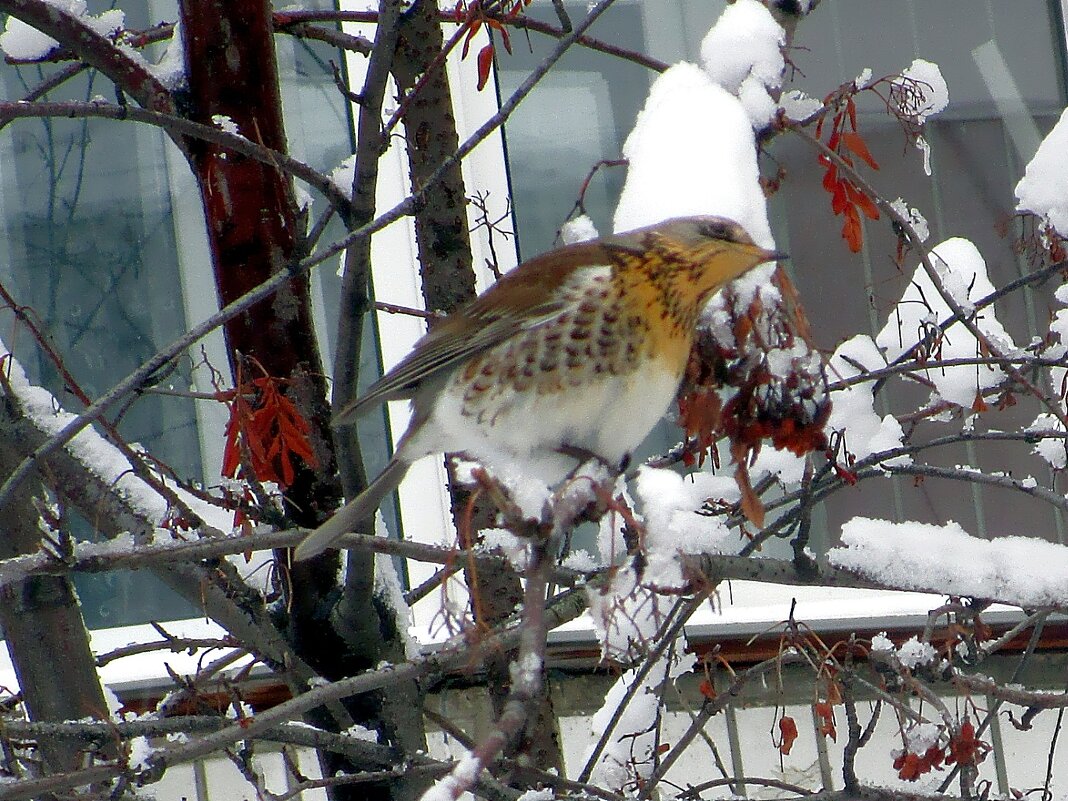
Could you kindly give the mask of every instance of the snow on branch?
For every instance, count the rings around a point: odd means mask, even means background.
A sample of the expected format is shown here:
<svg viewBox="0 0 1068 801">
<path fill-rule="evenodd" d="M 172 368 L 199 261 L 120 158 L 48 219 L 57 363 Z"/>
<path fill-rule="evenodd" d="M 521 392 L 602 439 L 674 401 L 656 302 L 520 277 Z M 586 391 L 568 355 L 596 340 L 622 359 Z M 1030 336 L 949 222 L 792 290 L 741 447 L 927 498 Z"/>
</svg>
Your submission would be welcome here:
<svg viewBox="0 0 1068 801">
<path fill-rule="evenodd" d="M 883 584 L 905 590 L 937 592 L 948 595 L 989 599 L 1024 607 L 1068 607 L 1068 547 L 1030 537 L 1012 536 L 986 540 L 969 535 L 959 524 L 951 522 L 941 526 L 911 522 L 901 523 L 855 516 L 842 527 L 842 547 L 830 550 L 828 557 L 832 565 L 854 572 Z"/>
</svg>

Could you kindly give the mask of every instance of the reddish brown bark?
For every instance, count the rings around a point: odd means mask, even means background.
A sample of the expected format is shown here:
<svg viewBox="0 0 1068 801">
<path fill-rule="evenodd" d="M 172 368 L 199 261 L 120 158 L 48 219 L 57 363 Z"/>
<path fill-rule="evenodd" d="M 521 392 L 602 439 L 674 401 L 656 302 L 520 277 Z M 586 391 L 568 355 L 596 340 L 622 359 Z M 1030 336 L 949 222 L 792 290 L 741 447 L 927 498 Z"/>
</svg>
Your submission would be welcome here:
<svg viewBox="0 0 1068 801">
<path fill-rule="evenodd" d="M 241 135 L 283 153 L 286 147 L 269 5 L 261 0 L 185 0 L 180 7 L 185 43 L 192 119 L 208 125 L 221 115 L 233 121 Z M 297 213 L 289 179 L 276 168 L 197 140 L 187 143 L 202 196 L 220 304 L 229 303 L 289 264 L 299 240 Z M 276 294 L 226 324 L 225 333 L 232 370 L 255 378 L 260 367 L 269 375 L 287 380 L 286 392 L 313 426 L 312 443 L 320 469 L 302 469 L 287 493 L 289 516 L 300 525 L 315 525 L 338 498 L 329 439 L 325 381 L 313 329 L 308 279 L 295 278 Z"/>
</svg>

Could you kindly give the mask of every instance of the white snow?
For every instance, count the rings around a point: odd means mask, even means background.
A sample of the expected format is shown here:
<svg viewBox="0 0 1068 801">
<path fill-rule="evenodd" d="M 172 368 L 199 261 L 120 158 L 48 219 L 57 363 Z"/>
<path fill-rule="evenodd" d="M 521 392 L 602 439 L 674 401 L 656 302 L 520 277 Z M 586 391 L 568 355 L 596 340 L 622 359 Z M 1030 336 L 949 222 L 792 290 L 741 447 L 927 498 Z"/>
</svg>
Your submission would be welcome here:
<svg viewBox="0 0 1068 801">
<path fill-rule="evenodd" d="M 614 218 L 614 230 L 620 233 L 674 217 L 707 214 L 727 217 L 742 225 L 759 246 L 774 247 L 764 195 L 759 183 L 755 141 L 751 125 L 740 101 L 693 64 L 681 63 L 671 67 L 657 78 L 622 150 L 629 163 L 626 180 Z"/>
<path fill-rule="evenodd" d="M 949 100 L 948 88 L 937 64 L 918 58 L 898 76 L 893 79 L 892 102 L 896 103 L 898 113 L 912 122 L 918 128 L 922 128 L 928 118 L 942 111 L 947 107 Z M 913 144 L 922 151 L 925 175 L 932 176 L 930 144 L 920 132 L 916 130 L 913 134 Z"/>
<path fill-rule="evenodd" d="M 1068 467 L 1068 452 L 1064 438 L 1047 437 L 1040 440 L 1034 445 L 1032 452 L 1042 458 L 1055 470 L 1062 470 Z M 1043 413 L 1038 415 L 1028 430 L 1064 433 L 1064 426 L 1053 414 Z"/>
<path fill-rule="evenodd" d="M 353 724 L 343 733 L 347 736 L 359 740 L 372 743 L 379 743 L 379 736 L 377 732 L 373 730 L 358 724 Z"/>
<path fill-rule="evenodd" d="M 561 566 L 567 569 L 583 572 L 591 572 L 604 565 L 596 559 L 593 554 L 586 550 L 582 549 L 577 549 L 570 552 L 561 562 Z"/>
<path fill-rule="evenodd" d="M 329 179 L 341 192 L 346 197 L 350 197 L 353 190 L 353 183 L 355 175 L 356 155 L 353 154 L 344 160 L 330 172 Z M 342 265 L 344 262 L 344 254 L 342 254 Z"/>
<path fill-rule="evenodd" d="M 240 135 L 239 129 L 235 121 L 227 115 L 218 114 L 214 114 L 211 118 L 213 124 L 225 132 L 235 135 Z"/>
<path fill-rule="evenodd" d="M 871 67 L 866 67 L 853 79 L 853 84 L 856 90 L 860 91 L 866 88 L 871 84 L 873 73 Z"/>
<path fill-rule="evenodd" d="M 794 120 L 803 120 L 822 108 L 823 104 L 820 99 L 808 96 L 803 90 L 794 89 L 783 93 L 780 99 L 780 106 L 783 110 L 787 118 Z"/>
<path fill-rule="evenodd" d="M 771 93 L 780 87 L 785 66 L 781 48 L 785 41 L 785 34 L 766 7 L 757 0 L 738 0 L 726 8 L 701 43 L 700 54 L 701 65 L 713 81 L 740 99 L 755 129 L 763 128 L 773 119 L 777 104 Z"/>
<path fill-rule="evenodd" d="M 656 583 L 666 579 L 667 587 L 678 582 L 682 576 L 672 577 L 672 572 L 677 573 L 677 565 L 672 571 L 664 563 L 665 575 L 650 575 L 650 568 L 660 567 L 660 561 L 675 563 L 675 553 L 723 553 L 736 538 L 718 517 L 707 517 L 695 514 L 706 500 L 714 499 L 733 504 L 739 500 L 740 495 L 736 482 L 728 475 L 715 475 L 706 472 L 683 476 L 670 469 L 659 469 L 642 466 L 639 471 L 633 488 L 646 525 L 646 555 L 650 561 L 646 570 L 646 581 Z"/>
<path fill-rule="evenodd" d="M 915 270 L 912 280 L 876 340 L 890 363 L 951 315 L 949 307 L 935 288 L 921 263 Z M 975 302 L 994 292 L 988 276 L 984 259 L 972 242 L 962 238 L 952 238 L 936 246 L 931 255 L 932 264 L 948 294 L 965 310 L 972 310 Z M 971 408 L 978 393 L 1003 383 L 1005 372 L 996 365 L 961 365 L 949 367 L 918 370 L 932 382 L 941 398 L 966 409 Z M 947 329 L 934 356 L 942 359 L 975 358 L 984 354 L 980 344 L 961 323 L 957 321 Z M 986 306 L 975 319 L 976 327 L 1002 352 L 1015 351 L 1015 344 L 996 317 L 992 306 Z"/>
<path fill-rule="evenodd" d="M 895 651 L 895 647 L 893 643 L 887 636 L 886 632 L 881 632 L 873 637 L 871 641 L 871 647 L 873 652 L 880 653 L 890 653 Z"/>
<path fill-rule="evenodd" d="M 0 49 L 10 58 L 20 60 L 31 60 L 43 58 L 60 45 L 56 40 L 9 14 L 5 27 L 4 33 L 0 35 Z M 101 36 L 110 36 L 125 27 L 125 13 L 118 9 L 109 9 L 95 16 L 88 13 L 86 0 L 48 0 L 49 4 L 78 18 L 88 27 Z"/>
<path fill-rule="evenodd" d="M 929 117 L 941 112 L 948 106 L 949 100 L 948 87 L 937 64 L 921 59 L 916 59 L 892 81 L 892 85 L 905 91 L 901 92 L 898 108 L 905 116 L 911 117 L 918 125 L 923 125 Z"/>
<path fill-rule="evenodd" d="M 685 639 L 681 637 L 676 647 L 667 649 L 657 660 L 638 685 L 612 730 L 591 777 L 592 784 L 620 791 L 625 786 L 633 786 L 636 779 L 648 776 L 652 769 L 652 753 L 657 744 L 659 689 L 686 671 L 680 655 L 685 649 Z M 610 725 L 628 691 L 636 682 L 637 668 L 623 672 L 607 693 L 602 706 L 589 720 L 590 747 L 581 763 L 588 761 L 596 744 Z"/>
<path fill-rule="evenodd" d="M 374 593 L 386 608 L 392 612 L 397 632 L 403 641 L 406 655 L 409 659 L 416 658 L 422 648 L 412 633 L 414 618 L 412 611 L 405 598 L 402 584 L 392 557 L 381 553 L 376 553 L 374 557 L 375 577 Z M 380 510 L 375 517 L 375 536 L 386 538 L 390 535 Z M 341 559 L 342 565 L 347 564 L 347 560 Z M 343 585 L 343 581 L 338 582 Z"/>
<path fill-rule="evenodd" d="M 905 742 L 908 751 L 921 756 L 938 744 L 942 730 L 938 725 L 931 723 L 917 723 L 905 731 Z"/>
<path fill-rule="evenodd" d="M 486 529 L 481 531 L 482 543 L 479 549 L 489 552 L 498 551 L 508 560 L 517 571 L 522 572 L 527 568 L 529 561 L 529 543 L 525 540 L 518 537 L 506 529 Z"/>
<path fill-rule="evenodd" d="M 4 31 L 0 36 L 0 48 L 8 58 L 19 60 L 33 60 L 43 58 L 51 51 L 60 46 L 56 40 L 32 27 L 14 16 L 8 16 Z"/>
<path fill-rule="evenodd" d="M 937 652 L 930 643 L 920 641 L 917 636 L 913 636 L 900 647 L 897 652 L 898 658 L 904 667 L 913 670 L 917 667 L 934 662 L 937 658 Z"/>
<path fill-rule="evenodd" d="M 473 786 L 482 768 L 479 758 L 470 750 L 458 760 L 452 772 L 438 780 L 420 796 L 420 801 L 456 801 L 466 787 Z"/>
<path fill-rule="evenodd" d="M 186 82 L 183 31 L 180 21 L 175 21 L 172 31 L 172 35 L 158 63 L 154 65 L 149 65 L 150 72 L 168 89 L 172 91 L 179 89 Z"/>
<path fill-rule="evenodd" d="M 115 488 L 119 495 L 141 516 L 157 526 L 168 516 L 168 502 L 149 485 L 134 474 L 126 456 L 105 439 L 93 428 L 89 426 L 78 434 L 65 446 L 69 452 L 105 483 Z M 0 341 L 0 361 L 8 372 L 9 385 L 14 396 L 27 418 L 46 435 L 55 435 L 76 417 L 62 409 L 58 401 L 50 392 L 29 382 L 23 369 L 4 343 Z M 232 513 L 189 494 L 168 479 L 165 481 L 207 525 L 219 531 L 229 531 L 232 523 Z M 157 528 L 157 536 L 170 540 L 171 532 Z"/>
<path fill-rule="evenodd" d="M 911 522 L 901 523 L 855 516 L 842 527 L 842 546 L 827 553 L 830 563 L 887 585 L 907 590 L 932 591 L 947 595 L 986 598 L 1025 607 L 1068 604 L 1068 547 L 1030 537 L 1008 536 L 986 540 L 971 536 L 956 522 L 939 525 Z"/>
<path fill-rule="evenodd" d="M 581 214 L 565 222 L 560 231 L 561 239 L 565 245 L 596 239 L 600 235 L 593 222 L 587 214 Z"/>
<path fill-rule="evenodd" d="M 903 198 L 897 197 L 890 205 L 904 218 L 908 221 L 919 238 L 921 242 L 925 242 L 929 237 L 929 226 L 925 217 L 916 209 L 908 206 Z"/>
<path fill-rule="evenodd" d="M 845 449 L 860 460 L 877 453 L 901 447 L 904 434 L 901 425 L 894 416 L 889 414 L 880 419 L 875 412 L 872 384 L 866 381 L 833 391 L 831 395 L 832 409 L 825 428 L 829 437 L 834 432 L 843 432 Z M 848 379 L 886 365 L 885 359 L 869 336 L 859 334 L 840 345 L 829 361 L 828 378 L 832 382 Z M 887 465 L 903 465 L 912 461 L 909 455 L 900 455 L 883 463 Z"/>
<path fill-rule="evenodd" d="M 1064 109 L 1056 124 L 1039 146 L 1038 150 L 1025 169 L 1024 175 L 1016 185 L 1017 211 L 1031 212 L 1044 219 L 1063 236 L 1068 236 L 1068 109 Z"/>
</svg>

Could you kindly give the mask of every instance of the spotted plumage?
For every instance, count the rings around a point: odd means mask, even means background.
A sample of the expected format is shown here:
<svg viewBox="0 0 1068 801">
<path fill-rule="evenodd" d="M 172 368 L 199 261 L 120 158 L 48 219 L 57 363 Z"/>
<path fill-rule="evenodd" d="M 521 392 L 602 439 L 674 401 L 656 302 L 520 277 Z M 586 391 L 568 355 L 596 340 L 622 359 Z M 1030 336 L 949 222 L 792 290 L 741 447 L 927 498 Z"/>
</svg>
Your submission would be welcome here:
<svg viewBox="0 0 1068 801">
<path fill-rule="evenodd" d="M 575 451 L 595 454 L 614 465 L 636 448 L 668 408 L 678 390 L 701 310 L 713 292 L 756 265 L 780 255 L 755 245 L 740 226 L 720 217 L 678 218 L 627 233 L 562 248 L 525 262 L 480 296 L 434 325 L 408 356 L 336 417 L 344 425 L 375 403 L 406 398 L 412 401 L 413 417 L 387 468 L 357 497 L 306 539 L 295 553 L 298 559 L 310 557 L 369 518 L 384 497 L 395 488 L 411 463 L 431 453 L 461 451 L 492 464 L 498 460 L 521 464 L 525 473 L 544 481 L 557 481 L 575 466 Z"/>
</svg>

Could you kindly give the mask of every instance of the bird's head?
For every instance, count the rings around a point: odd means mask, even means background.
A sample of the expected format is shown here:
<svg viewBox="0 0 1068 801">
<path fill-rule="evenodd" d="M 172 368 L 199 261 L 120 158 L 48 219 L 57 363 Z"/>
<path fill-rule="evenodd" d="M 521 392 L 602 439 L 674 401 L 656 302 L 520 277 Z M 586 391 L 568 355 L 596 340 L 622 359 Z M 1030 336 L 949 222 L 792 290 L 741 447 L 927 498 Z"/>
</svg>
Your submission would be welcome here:
<svg viewBox="0 0 1068 801">
<path fill-rule="evenodd" d="M 618 235 L 621 245 L 625 239 L 635 248 L 651 256 L 649 264 L 672 284 L 676 290 L 700 303 L 716 291 L 761 263 L 786 258 L 786 254 L 758 246 L 742 226 L 730 219 L 714 216 L 695 216 L 670 219 L 657 224 Z"/>
</svg>

